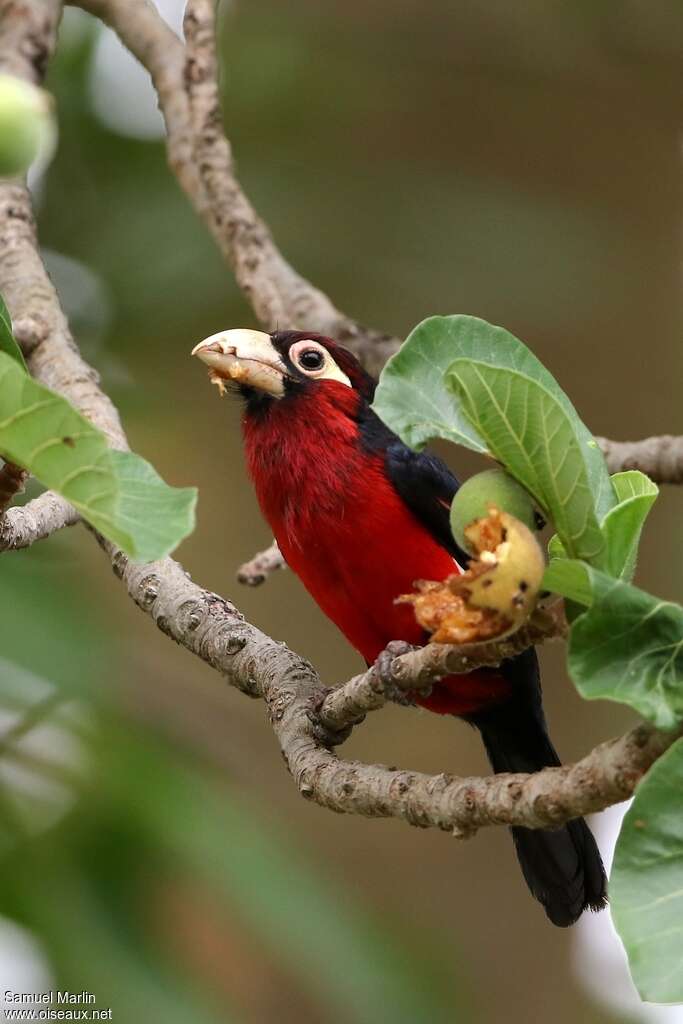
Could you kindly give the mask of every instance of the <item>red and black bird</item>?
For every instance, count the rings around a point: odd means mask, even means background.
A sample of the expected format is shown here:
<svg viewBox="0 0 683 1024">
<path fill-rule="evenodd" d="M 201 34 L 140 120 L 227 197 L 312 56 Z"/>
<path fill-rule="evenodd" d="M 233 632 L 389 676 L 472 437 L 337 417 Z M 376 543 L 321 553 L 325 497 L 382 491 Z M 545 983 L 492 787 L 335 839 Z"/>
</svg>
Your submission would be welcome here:
<svg viewBox="0 0 683 1024">
<path fill-rule="evenodd" d="M 246 402 L 243 430 L 248 468 L 262 509 L 286 561 L 320 607 L 370 665 L 396 639 L 420 646 L 428 640 L 409 605 L 395 603 L 395 598 L 411 590 L 415 579 L 443 580 L 469 559 L 457 546 L 449 528 L 449 508 L 459 483 L 441 459 L 411 450 L 379 419 L 370 406 L 376 384 L 351 353 L 327 337 L 303 332 L 232 330 L 212 335 L 193 350 L 211 369 L 212 378 L 238 388 Z M 421 703 L 432 711 L 461 717 L 479 730 L 494 772 L 532 772 L 560 763 L 546 730 L 536 652 L 530 650 L 498 667 L 443 679 Z M 571 926 L 585 909 L 599 910 L 606 904 L 606 878 L 597 845 L 583 818 L 554 831 L 512 828 L 517 855 L 528 887 L 554 925 Z"/>
</svg>

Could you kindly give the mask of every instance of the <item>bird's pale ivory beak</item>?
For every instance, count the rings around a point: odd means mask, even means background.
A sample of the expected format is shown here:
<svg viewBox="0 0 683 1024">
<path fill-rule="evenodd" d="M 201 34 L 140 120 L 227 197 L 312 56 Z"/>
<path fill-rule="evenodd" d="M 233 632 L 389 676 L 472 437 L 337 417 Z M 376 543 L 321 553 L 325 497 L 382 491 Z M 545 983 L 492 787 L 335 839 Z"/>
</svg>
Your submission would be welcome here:
<svg viewBox="0 0 683 1024">
<path fill-rule="evenodd" d="M 287 374 L 287 368 L 266 333 L 245 329 L 234 329 L 217 333 L 207 338 L 194 347 L 191 354 L 202 360 L 210 369 L 210 379 L 220 385 L 223 380 L 230 380 L 280 398 L 284 393 L 284 378 Z"/>
</svg>

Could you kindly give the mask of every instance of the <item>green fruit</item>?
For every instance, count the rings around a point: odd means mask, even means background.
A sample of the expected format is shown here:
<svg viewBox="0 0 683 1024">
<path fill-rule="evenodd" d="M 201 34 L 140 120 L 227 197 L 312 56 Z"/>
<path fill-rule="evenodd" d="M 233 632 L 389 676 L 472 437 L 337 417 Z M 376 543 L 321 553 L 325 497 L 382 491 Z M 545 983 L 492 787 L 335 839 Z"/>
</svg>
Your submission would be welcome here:
<svg viewBox="0 0 683 1024">
<path fill-rule="evenodd" d="M 491 469 L 475 475 L 467 480 L 459 489 L 452 502 L 450 516 L 451 531 L 458 544 L 465 550 L 472 550 L 464 534 L 464 530 L 470 523 L 487 515 L 491 505 L 519 520 L 532 531 L 537 530 L 537 525 L 533 502 L 524 488 L 513 478 L 502 469 Z"/>
<path fill-rule="evenodd" d="M 55 128 L 51 114 L 51 101 L 49 95 L 32 84 L 8 74 L 0 74 L 0 177 L 12 177 L 24 173 L 41 151 L 48 148 L 54 137 Z"/>
</svg>

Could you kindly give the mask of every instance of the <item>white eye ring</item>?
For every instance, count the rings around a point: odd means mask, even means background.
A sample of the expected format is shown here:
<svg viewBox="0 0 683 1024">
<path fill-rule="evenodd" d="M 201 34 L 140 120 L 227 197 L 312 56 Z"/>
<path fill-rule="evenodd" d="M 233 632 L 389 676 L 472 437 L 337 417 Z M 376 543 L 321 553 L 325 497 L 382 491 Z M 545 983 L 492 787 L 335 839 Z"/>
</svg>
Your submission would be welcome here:
<svg viewBox="0 0 683 1024">
<path fill-rule="evenodd" d="M 351 382 L 339 367 L 327 349 L 320 343 L 311 339 L 304 339 L 296 342 L 289 348 L 288 355 L 290 360 L 297 368 L 301 372 L 309 378 L 334 380 L 351 388 Z M 309 360 L 312 365 L 315 361 L 314 355 L 319 357 L 319 365 L 306 366 L 305 360 L 310 352 Z"/>
<path fill-rule="evenodd" d="M 311 377 L 319 377 L 324 376 L 331 360 L 328 352 L 322 345 L 311 340 L 301 340 L 293 344 L 289 350 L 289 357 L 293 364 L 302 372 Z"/>
</svg>

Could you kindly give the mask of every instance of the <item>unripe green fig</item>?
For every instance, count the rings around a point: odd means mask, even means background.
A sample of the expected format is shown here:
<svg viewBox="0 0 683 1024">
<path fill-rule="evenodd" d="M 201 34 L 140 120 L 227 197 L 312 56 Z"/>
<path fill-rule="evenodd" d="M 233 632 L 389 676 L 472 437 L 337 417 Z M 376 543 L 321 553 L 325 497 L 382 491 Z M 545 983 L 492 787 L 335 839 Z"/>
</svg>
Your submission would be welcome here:
<svg viewBox="0 0 683 1024">
<path fill-rule="evenodd" d="M 482 472 L 471 477 L 461 485 L 452 502 L 450 516 L 451 531 L 459 546 L 466 551 L 473 550 L 464 533 L 466 527 L 475 520 L 487 516 L 490 506 L 494 506 L 519 520 L 533 532 L 538 528 L 534 505 L 529 495 L 517 481 L 502 469 L 495 468 Z"/>
<path fill-rule="evenodd" d="M 0 74 L 0 177 L 11 177 L 25 173 L 38 155 L 50 147 L 55 135 L 55 128 L 51 111 L 51 98 L 47 93 L 30 83 L 9 74 Z"/>
</svg>

